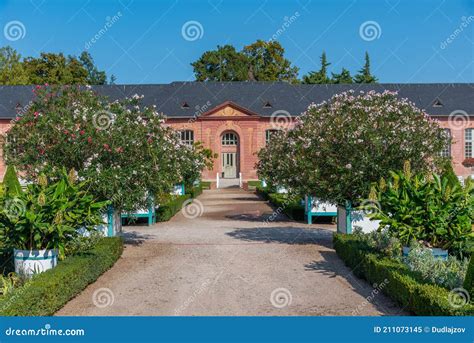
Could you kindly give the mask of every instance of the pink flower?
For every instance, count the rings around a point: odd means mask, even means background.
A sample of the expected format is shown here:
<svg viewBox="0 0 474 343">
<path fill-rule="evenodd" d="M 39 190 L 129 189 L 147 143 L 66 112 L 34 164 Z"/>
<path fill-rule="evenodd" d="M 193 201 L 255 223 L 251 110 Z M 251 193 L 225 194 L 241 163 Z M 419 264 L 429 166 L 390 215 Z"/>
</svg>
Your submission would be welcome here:
<svg viewBox="0 0 474 343">
<path fill-rule="evenodd" d="M 115 152 L 122 153 L 123 152 L 123 148 L 121 147 L 119 147 L 115 149 L 117 151 Z"/>
<path fill-rule="evenodd" d="M 82 129 L 79 133 L 81 134 L 79 135 L 84 135 L 85 133 L 84 129 L 83 131 Z"/>
<path fill-rule="evenodd" d="M 88 143 L 92 143 L 92 138 L 90 137 L 87 138 Z"/>
<path fill-rule="evenodd" d="M 68 130 L 64 130 L 64 134 L 69 134 L 69 131 Z"/>
</svg>

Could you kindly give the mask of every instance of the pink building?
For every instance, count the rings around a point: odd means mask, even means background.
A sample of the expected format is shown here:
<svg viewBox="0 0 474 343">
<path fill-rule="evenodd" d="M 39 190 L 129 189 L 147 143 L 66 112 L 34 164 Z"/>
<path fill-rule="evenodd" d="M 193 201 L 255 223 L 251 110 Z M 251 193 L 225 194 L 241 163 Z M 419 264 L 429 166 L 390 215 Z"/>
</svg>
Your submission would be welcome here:
<svg viewBox="0 0 474 343">
<path fill-rule="evenodd" d="M 107 96 L 112 100 L 136 94 L 144 95 L 144 105 L 155 105 L 167 118 L 167 123 L 179 131 L 183 140 L 190 143 L 200 141 L 206 147 L 212 149 L 217 155 L 213 170 L 205 171 L 202 176 L 203 180 L 215 183 L 217 179 L 232 182 L 238 182 L 240 177 L 243 183 L 257 179 L 255 167 L 258 151 L 267 144 L 272 133 L 276 130 L 292 125 L 294 118 L 306 110 L 309 104 L 328 100 L 332 95 L 352 89 L 356 92 L 373 90 L 381 92 L 385 90 L 397 91 L 400 98 L 407 98 L 439 121 L 440 126 L 448 130 L 453 140 L 451 146 L 447 146 L 443 154 L 452 157 L 455 171 L 459 176 L 466 177 L 474 173 L 474 169 L 463 165 L 464 159 L 473 157 L 474 131 L 474 121 L 470 119 L 474 114 L 474 84 L 360 84 L 338 85 L 293 85 L 281 82 L 174 82 L 170 84 L 150 85 L 110 85 L 93 87 L 97 92 Z M 0 129 L 2 133 L 8 129 L 11 120 L 20 112 L 25 110 L 32 99 L 32 86 L 2 86 L 0 90 Z M 4 174 L 5 165 L 0 162 L 0 176 Z"/>
</svg>

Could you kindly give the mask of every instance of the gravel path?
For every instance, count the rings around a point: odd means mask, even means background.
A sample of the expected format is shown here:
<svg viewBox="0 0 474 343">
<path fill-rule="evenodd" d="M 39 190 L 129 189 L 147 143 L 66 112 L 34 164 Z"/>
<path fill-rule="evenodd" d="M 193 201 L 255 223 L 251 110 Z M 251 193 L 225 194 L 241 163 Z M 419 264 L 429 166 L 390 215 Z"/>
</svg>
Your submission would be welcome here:
<svg viewBox="0 0 474 343">
<path fill-rule="evenodd" d="M 266 203 L 253 194 L 239 189 L 223 189 L 204 192 L 192 206 L 187 208 L 189 216 L 202 211 L 202 216 L 191 219 L 180 213 L 168 222 L 149 227 L 143 226 L 126 227 L 124 235 L 127 243 L 123 255 L 111 270 L 107 272 L 59 311 L 56 315 L 206 315 L 382 315 L 405 314 L 387 298 L 373 289 L 368 283 L 355 277 L 336 255 L 330 244 L 335 225 L 323 224 L 307 225 L 290 221 L 279 215 L 274 218 L 275 211 Z"/>
</svg>

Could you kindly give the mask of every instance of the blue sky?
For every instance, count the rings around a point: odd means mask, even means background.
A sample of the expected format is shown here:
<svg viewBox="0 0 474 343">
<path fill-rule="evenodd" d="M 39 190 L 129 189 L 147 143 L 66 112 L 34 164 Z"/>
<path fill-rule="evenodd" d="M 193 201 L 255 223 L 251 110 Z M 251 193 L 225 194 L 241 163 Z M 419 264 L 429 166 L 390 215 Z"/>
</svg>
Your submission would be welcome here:
<svg viewBox="0 0 474 343">
<path fill-rule="evenodd" d="M 360 0 L 351 1 L 341 0 L 257 1 L 197 0 L 146 1 L 132 0 L 110 1 L 48 0 L 10 1 L 0 0 L 0 17 L 3 30 L 1 45 L 11 45 L 24 56 L 37 56 L 40 51 L 62 52 L 66 54 L 78 54 L 87 48 L 100 68 L 117 77 L 117 83 L 163 83 L 194 79 L 191 64 L 205 51 L 220 45 L 231 44 L 239 48 L 258 39 L 268 40 L 275 34 L 286 50 L 286 57 L 300 68 L 300 75 L 319 68 L 319 56 L 324 49 L 331 64 L 330 71 L 339 72 L 342 66 L 355 73 L 361 67 L 365 50 L 371 54 L 373 72 L 381 82 L 407 83 L 412 82 L 474 82 L 474 1 L 470 0 Z M 186 22 L 191 28 L 188 35 L 182 33 Z M 193 26 L 199 34 L 193 37 Z M 95 42 L 90 42 L 94 36 L 99 37 Z M 100 33 L 108 23 L 106 32 Z"/>
</svg>

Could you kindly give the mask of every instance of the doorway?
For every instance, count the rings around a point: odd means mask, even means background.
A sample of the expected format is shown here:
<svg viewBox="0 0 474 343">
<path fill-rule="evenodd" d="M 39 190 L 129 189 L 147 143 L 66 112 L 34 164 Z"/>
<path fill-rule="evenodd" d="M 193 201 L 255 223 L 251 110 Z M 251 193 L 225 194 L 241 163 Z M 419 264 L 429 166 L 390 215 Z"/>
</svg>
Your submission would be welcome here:
<svg viewBox="0 0 474 343">
<path fill-rule="evenodd" d="M 224 152 L 226 153 L 222 153 L 222 166 L 223 178 L 236 178 L 237 176 L 236 156 L 236 152 Z"/>
</svg>

